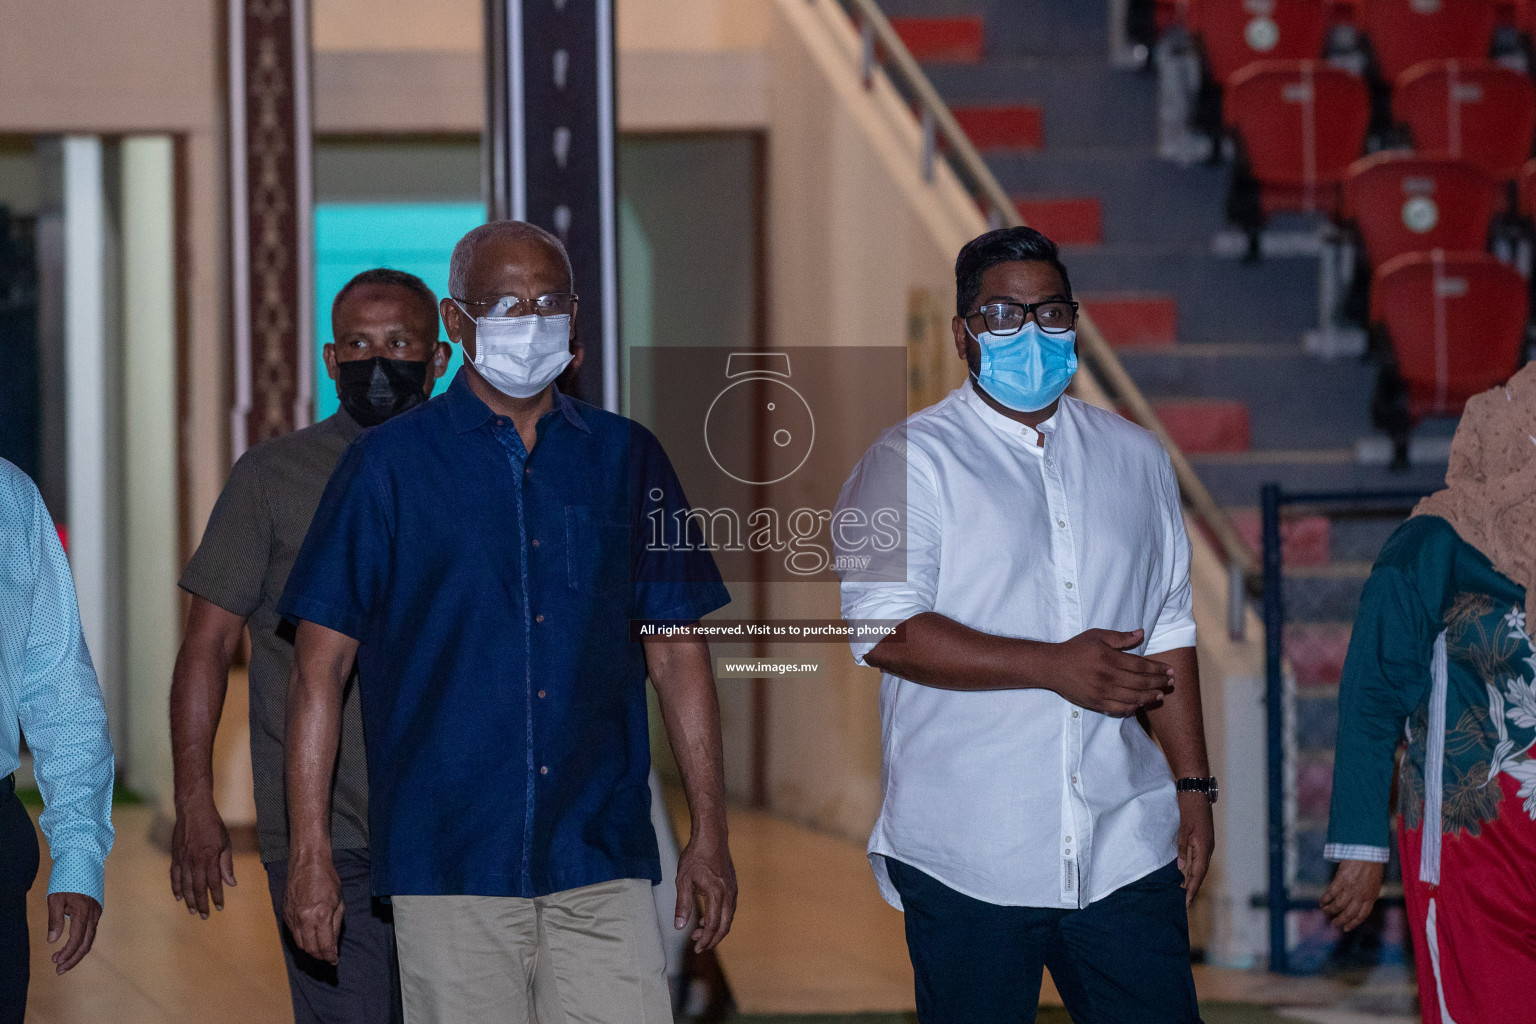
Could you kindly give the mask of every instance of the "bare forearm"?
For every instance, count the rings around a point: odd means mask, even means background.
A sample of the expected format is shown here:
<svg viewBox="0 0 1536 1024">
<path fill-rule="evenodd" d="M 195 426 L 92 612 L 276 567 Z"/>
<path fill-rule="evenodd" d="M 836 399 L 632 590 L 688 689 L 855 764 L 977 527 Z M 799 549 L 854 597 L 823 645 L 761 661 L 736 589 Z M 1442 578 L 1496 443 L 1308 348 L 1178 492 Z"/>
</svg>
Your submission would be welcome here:
<svg viewBox="0 0 1536 1024">
<path fill-rule="evenodd" d="M 973 629 L 935 612 L 925 612 L 904 621 L 901 638 L 887 637 L 867 654 L 865 661 L 883 671 L 908 680 L 940 688 L 959 690 L 993 690 L 1044 687 L 1043 656 L 1048 643 L 995 636 Z"/>
<path fill-rule="evenodd" d="M 172 742 L 174 793 L 178 806 L 190 800 L 211 797 L 213 746 L 227 691 L 229 670 L 244 627 L 244 618 L 223 610 L 201 598 L 194 598 L 189 613 L 185 633 L 174 667 L 169 709 Z"/>
<path fill-rule="evenodd" d="M 201 656 L 183 647 L 177 658 L 172 684 L 170 710 L 175 800 L 179 804 L 212 789 L 212 750 L 227 690 L 229 663 Z"/>
<path fill-rule="evenodd" d="M 1196 648 L 1188 647 L 1147 656 L 1173 669 L 1173 687 L 1160 704 L 1147 710 L 1147 718 L 1176 778 L 1202 778 L 1210 775 L 1203 721 Z"/>
<path fill-rule="evenodd" d="M 330 856 L 329 820 L 331 784 L 339 740 L 343 689 L 355 656 L 357 643 L 342 635 L 306 622 L 300 624 L 296 640 L 296 655 L 288 689 L 285 746 L 291 859 L 303 855 Z"/>
<path fill-rule="evenodd" d="M 664 724 L 681 773 L 690 811 L 693 835 L 726 834 L 726 803 L 723 764 L 723 746 L 718 698 L 706 643 L 693 643 L 647 644 L 647 655 L 651 678 L 657 691 Z"/>
</svg>

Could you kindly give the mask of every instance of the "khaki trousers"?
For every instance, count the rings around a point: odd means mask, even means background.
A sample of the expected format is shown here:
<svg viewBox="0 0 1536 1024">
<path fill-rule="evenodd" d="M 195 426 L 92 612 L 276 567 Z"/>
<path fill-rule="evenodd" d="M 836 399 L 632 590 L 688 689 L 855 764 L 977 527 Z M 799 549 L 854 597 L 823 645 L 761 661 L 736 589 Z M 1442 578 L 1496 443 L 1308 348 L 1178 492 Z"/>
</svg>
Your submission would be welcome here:
<svg viewBox="0 0 1536 1024">
<path fill-rule="evenodd" d="M 649 880 L 621 879 L 534 898 L 463 896 L 396 896 L 392 898 L 406 1024 L 673 1024 L 656 911 Z"/>
</svg>

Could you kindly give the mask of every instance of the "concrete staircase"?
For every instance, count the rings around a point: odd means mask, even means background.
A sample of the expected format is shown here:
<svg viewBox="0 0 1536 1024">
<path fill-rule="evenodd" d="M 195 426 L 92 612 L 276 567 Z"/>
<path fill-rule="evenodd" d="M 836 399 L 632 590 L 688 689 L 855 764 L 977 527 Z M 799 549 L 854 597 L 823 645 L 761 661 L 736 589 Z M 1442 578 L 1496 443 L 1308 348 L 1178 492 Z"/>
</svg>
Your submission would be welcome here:
<svg viewBox="0 0 1536 1024">
<path fill-rule="evenodd" d="M 1324 361 L 1302 352 L 1302 334 L 1318 322 L 1316 255 L 1269 256 L 1255 264 L 1215 253 L 1214 240 L 1223 233 L 1229 166 L 1180 166 L 1157 159 L 1156 84 L 1152 74 L 1111 68 L 1108 58 L 1108 4 L 1102 0 L 884 0 L 885 7 L 1027 221 L 1060 242 L 1073 286 L 1174 438 L 1254 549 L 1258 548 L 1260 486 L 1275 481 L 1288 491 L 1430 490 L 1443 484 L 1445 461 L 1422 461 L 1405 474 L 1388 472 L 1385 441 L 1369 424 L 1374 368 L 1359 359 Z M 1289 620 L 1284 646 L 1295 673 L 1293 788 L 1296 798 L 1297 885 L 1326 884 L 1329 868 L 1321 857 L 1331 779 L 1338 679 L 1361 586 L 1394 521 L 1304 517 L 1287 521 L 1283 543 Z M 1319 967 L 1338 939 L 1316 914 L 1302 915 L 1297 965 Z M 933 35 L 946 17 L 966 28 L 968 47 L 945 49 Z M 1454 422 L 1426 423 L 1417 436 L 1443 448 Z M 1385 959 L 1402 955 L 1400 935 L 1383 934 Z M 1272 226 L 1294 236 L 1318 224 L 1294 220 Z"/>
</svg>

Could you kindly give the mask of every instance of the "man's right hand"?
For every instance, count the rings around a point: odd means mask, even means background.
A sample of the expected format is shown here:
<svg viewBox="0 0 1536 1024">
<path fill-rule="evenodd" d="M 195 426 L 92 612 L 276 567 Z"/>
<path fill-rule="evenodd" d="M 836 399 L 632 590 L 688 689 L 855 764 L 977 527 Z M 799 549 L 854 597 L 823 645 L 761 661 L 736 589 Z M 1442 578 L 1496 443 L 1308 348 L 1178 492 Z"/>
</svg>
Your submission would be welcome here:
<svg viewBox="0 0 1536 1024">
<path fill-rule="evenodd" d="M 283 912 L 284 921 L 298 946 L 317 959 L 333 964 L 338 963 L 338 942 L 344 911 L 339 878 L 330 856 L 298 854 L 290 860 Z"/>
<path fill-rule="evenodd" d="M 236 886 L 229 834 L 210 794 L 205 795 L 177 808 L 172 840 L 170 876 L 174 897 L 185 903 L 190 913 L 198 913 L 204 920 L 209 917 L 210 895 L 213 908 L 224 909 L 223 885 Z"/>
<path fill-rule="evenodd" d="M 1126 652 L 1144 643 L 1144 631 L 1120 632 L 1091 628 L 1068 641 L 1055 645 L 1046 667 L 1049 677 L 1045 684 L 1072 704 L 1113 717 L 1128 717 L 1161 700 L 1173 687 L 1172 670 L 1162 663 Z"/>
</svg>

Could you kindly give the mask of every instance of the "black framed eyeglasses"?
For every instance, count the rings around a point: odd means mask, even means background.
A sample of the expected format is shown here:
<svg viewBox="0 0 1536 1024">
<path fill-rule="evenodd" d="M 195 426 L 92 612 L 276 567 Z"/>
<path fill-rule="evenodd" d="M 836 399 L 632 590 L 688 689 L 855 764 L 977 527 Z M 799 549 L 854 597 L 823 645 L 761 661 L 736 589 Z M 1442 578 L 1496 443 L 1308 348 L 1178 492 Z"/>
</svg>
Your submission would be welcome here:
<svg viewBox="0 0 1536 1024">
<path fill-rule="evenodd" d="M 993 302 L 980 306 L 966 318 L 981 316 L 985 323 L 987 331 L 998 336 L 1011 336 L 1021 331 L 1031 315 L 1043 332 L 1053 334 L 1065 333 L 1074 327 L 1079 305 L 1077 301 L 1063 300 L 1050 300 L 1037 303 Z"/>
<path fill-rule="evenodd" d="M 567 315 L 573 312 L 578 299 L 576 294 L 568 292 L 545 293 L 531 300 L 512 295 L 480 300 L 454 299 L 473 318 L 506 318 L 529 315 L 548 316 Z"/>
</svg>

